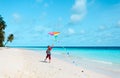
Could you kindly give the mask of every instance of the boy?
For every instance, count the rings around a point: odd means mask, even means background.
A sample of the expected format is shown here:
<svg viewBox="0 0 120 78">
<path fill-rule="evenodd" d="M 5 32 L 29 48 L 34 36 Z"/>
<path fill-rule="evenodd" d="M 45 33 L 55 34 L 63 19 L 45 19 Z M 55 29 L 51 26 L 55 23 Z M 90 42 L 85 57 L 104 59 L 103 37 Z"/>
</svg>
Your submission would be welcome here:
<svg viewBox="0 0 120 78">
<path fill-rule="evenodd" d="M 48 60 L 46 59 L 49 58 L 49 64 L 51 61 L 51 51 L 54 45 L 50 46 L 48 44 L 48 47 L 46 51 L 46 55 L 47 53 L 45 60 L 44 61 Z"/>
</svg>

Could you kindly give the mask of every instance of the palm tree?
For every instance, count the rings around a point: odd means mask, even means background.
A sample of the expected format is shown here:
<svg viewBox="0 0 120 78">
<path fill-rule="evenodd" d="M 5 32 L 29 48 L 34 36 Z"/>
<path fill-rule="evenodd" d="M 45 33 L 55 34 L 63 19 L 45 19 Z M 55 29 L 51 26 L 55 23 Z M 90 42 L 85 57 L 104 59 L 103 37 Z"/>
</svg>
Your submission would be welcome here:
<svg viewBox="0 0 120 78">
<path fill-rule="evenodd" d="M 7 43 L 6 41 L 5 46 L 8 42 L 12 42 L 14 38 L 14 35 L 12 34 L 10 34 L 7 39 Z"/>
<path fill-rule="evenodd" d="M 4 34 L 5 34 L 4 30 L 6 26 L 6 24 L 4 20 L 3 21 L 3 16 L 2 18 L 0 14 L 0 47 L 3 47 L 4 46 L 3 43 L 5 39 Z"/>
</svg>

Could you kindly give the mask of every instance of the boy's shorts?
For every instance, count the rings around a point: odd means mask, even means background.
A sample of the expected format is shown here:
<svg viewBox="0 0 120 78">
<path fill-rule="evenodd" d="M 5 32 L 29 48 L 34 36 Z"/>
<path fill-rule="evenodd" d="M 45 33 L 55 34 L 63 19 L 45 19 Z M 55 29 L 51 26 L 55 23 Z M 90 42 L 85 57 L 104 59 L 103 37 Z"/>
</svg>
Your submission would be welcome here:
<svg viewBox="0 0 120 78">
<path fill-rule="evenodd" d="M 49 58 L 51 61 L 51 54 L 47 54 L 46 58 Z"/>
</svg>

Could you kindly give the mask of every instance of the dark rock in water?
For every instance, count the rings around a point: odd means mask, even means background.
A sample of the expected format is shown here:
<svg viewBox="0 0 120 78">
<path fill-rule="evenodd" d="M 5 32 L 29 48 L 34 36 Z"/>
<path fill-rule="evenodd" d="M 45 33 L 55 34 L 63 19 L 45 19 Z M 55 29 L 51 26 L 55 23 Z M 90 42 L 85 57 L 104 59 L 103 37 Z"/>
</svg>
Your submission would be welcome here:
<svg viewBox="0 0 120 78">
<path fill-rule="evenodd" d="M 69 52 L 67 52 L 67 55 L 69 55 Z"/>
<path fill-rule="evenodd" d="M 75 61 L 72 62 L 75 63 Z"/>
<path fill-rule="evenodd" d="M 60 67 L 59 70 L 62 70 Z"/>
</svg>

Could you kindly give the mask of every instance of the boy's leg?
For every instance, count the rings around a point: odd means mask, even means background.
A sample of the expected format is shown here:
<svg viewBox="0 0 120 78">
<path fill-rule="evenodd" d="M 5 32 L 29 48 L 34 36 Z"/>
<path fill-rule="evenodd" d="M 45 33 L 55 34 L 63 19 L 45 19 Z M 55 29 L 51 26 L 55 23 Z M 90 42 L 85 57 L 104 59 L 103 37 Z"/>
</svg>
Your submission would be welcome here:
<svg viewBox="0 0 120 78">
<path fill-rule="evenodd" d="M 51 61 L 51 55 L 49 55 L 49 64 Z"/>
<path fill-rule="evenodd" d="M 48 53 L 46 57 L 44 60 L 45 61 L 46 61 L 48 57 Z"/>
</svg>

